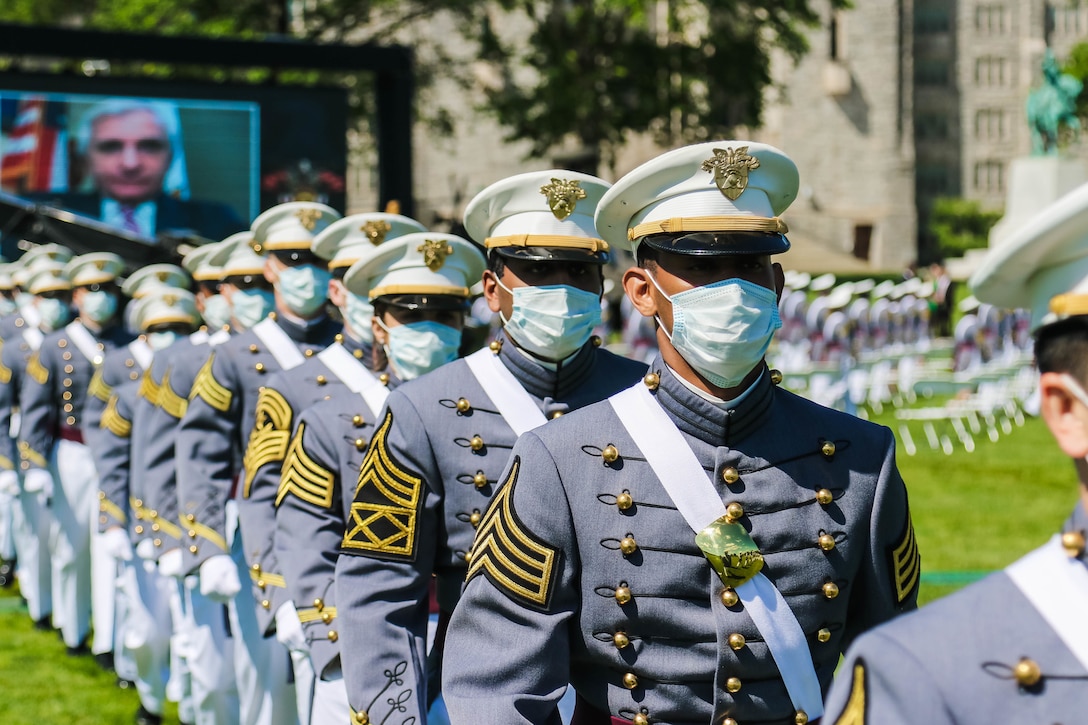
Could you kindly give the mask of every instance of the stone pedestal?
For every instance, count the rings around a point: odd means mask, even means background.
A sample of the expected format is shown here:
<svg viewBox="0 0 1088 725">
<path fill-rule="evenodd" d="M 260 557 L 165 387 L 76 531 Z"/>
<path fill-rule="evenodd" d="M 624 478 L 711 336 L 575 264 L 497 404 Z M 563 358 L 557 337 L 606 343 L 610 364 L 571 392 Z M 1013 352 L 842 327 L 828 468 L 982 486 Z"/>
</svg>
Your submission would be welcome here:
<svg viewBox="0 0 1088 725">
<path fill-rule="evenodd" d="M 1011 162 L 1007 190 L 1005 214 L 990 231 L 989 248 L 997 248 L 1017 229 L 1039 211 L 1078 186 L 1088 181 L 1088 169 L 1082 160 L 1055 156 L 1040 156 L 1015 159 Z"/>
</svg>

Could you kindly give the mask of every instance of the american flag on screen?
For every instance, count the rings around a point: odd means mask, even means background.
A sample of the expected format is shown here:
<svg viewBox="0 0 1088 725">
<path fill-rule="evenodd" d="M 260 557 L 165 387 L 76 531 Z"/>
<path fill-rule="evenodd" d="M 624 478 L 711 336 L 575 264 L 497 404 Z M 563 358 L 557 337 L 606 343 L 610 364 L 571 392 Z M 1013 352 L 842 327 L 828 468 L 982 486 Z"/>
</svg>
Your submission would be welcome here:
<svg viewBox="0 0 1088 725">
<path fill-rule="evenodd" d="M 4 99 L 1 113 L 4 133 L 0 140 L 0 184 L 6 190 L 15 193 L 66 191 L 68 187 L 68 157 L 67 148 L 68 134 L 65 128 L 64 110 L 60 104 L 34 96 L 15 99 Z"/>
</svg>

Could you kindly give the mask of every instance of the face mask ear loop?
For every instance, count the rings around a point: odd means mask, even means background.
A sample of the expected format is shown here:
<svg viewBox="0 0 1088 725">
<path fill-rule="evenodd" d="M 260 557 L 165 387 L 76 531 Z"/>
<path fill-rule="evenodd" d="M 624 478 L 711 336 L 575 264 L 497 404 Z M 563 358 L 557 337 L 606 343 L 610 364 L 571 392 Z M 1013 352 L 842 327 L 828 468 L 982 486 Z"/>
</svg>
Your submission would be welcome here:
<svg viewBox="0 0 1088 725">
<path fill-rule="evenodd" d="M 659 285 L 656 281 L 655 277 L 650 273 L 648 269 L 644 268 L 647 276 L 653 285 L 666 300 L 672 305 L 672 299 Z M 657 322 L 659 326 L 671 343 L 672 341 L 672 335 L 670 331 L 666 330 L 664 325 L 658 314 L 654 314 L 654 318 Z"/>
</svg>

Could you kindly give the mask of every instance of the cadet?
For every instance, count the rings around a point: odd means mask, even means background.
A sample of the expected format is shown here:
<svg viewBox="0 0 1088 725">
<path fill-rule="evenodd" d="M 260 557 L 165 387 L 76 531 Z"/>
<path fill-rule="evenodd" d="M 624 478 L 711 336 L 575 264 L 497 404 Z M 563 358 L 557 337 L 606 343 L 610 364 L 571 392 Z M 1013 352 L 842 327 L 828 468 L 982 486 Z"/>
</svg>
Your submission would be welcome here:
<svg viewBox="0 0 1088 725">
<path fill-rule="evenodd" d="M 71 654 L 85 651 L 91 608 L 91 580 L 90 523 L 97 487 L 97 479 L 89 449 L 84 444 L 79 422 L 90 379 L 108 351 L 129 343 L 132 338 L 120 323 L 118 276 L 123 268 L 123 260 L 113 253 L 95 252 L 72 258 L 65 269 L 73 287 L 73 300 L 79 318 L 46 337 L 28 362 L 21 392 L 22 412 L 19 442 L 26 491 L 40 492 L 50 504 L 54 521 L 51 542 L 55 605 L 62 609 L 61 626 L 64 640 Z"/>
<path fill-rule="evenodd" d="M 16 578 L 17 560 L 15 536 L 20 514 L 18 510 L 19 481 L 14 465 L 14 443 L 8 434 L 10 430 L 11 386 L 11 373 L 0 365 L 0 407 L 4 412 L 2 417 L 10 426 L 5 429 L 0 421 L 0 518 L 0 587 L 7 588 L 14 586 Z M 14 282 L 11 276 L 14 265 L 0 262 L 0 320 L 17 309 L 14 299 Z M 2 354 L 2 338 L 0 338 L 0 354 Z"/>
<path fill-rule="evenodd" d="M 505 321 L 501 338 L 488 347 L 392 391 L 362 467 L 336 571 L 336 594 L 344 677 L 355 722 L 382 722 L 395 702 L 399 718 L 424 722 L 428 702 L 424 673 L 427 589 L 434 575 L 441 614 L 433 654 L 440 655 L 445 624 L 460 594 L 472 539 L 518 433 L 628 386 L 645 372 L 645 365 L 603 351 L 591 333 L 600 320 L 602 266 L 608 258 L 608 245 L 596 236 L 591 214 L 608 185 L 594 176 L 555 170 L 518 175 L 495 183 L 478 194 L 467 206 L 464 221 L 470 237 L 489 250 L 488 270 L 483 273 L 483 289 L 489 305 Z M 393 368 L 402 371 L 424 359 L 417 348 L 435 348 L 409 325 L 389 331 Z M 438 695 L 438 680 L 431 685 L 430 699 Z M 436 264 L 444 248 L 435 245 Z M 439 338 L 447 333 L 432 325 Z"/>
<path fill-rule="evenodd" d="M 1028 220 L 1019 231 L 988 254 L 969 282 L 980 301 L 1007 309 L 1031 309 L 1042 416 L 1062 451 L 1073 459 L 1080 497 L 1070 518 L 1046 545 L 977 583 L 863 635 L 850 648 L 829 695 L 825 723 L 841 725 L 1012 723 L 1081 723 L 1088 711 L 1088 643 L 1083 626 L 1088 596 L 1088 555 L 1084 546 L 1088 523 L 1088 364 L 1088 260 L 1082 252 L 1088 221 L 1088 186 L 1081 186 Z"/>
<path fill-rule="evenodd" d="M 575 723 L 804 723 L 817 719 L 840 652 L 859 632 L 916 605 L 918 562 L 904 485 L 896 468 L 892 432 L 777 389 L 781 374 L 767 369 L 763 356 L 776 329 L 783 271 L 769 256 L 789 250 L 781 215 L 798 192 L 798 174 L 792 161 L 774 147 L 741 141 L 718 141 L 680 148 L 646 163 L 619 180 L 599 203 L 595 224 L 605 242 L 634 249 L 637 264 L 622 277 L 626 293 L 641 314 L 657 319 L 660 353 L 644 380 L 608 399 L 520 436 L 474 542 L 465 590 L 447 634 L 443 692 L 453 723 L 558 723 L 555 707 L 569 681 L 578 694 Z"/>
<path fill-rule="evenodd" d="M 235 662 L 242 722 L 246 725 L 296 720 L 294 692 L 288 685 L 289 658 L 270 656 L 258 624 L 251 594 L 234 601 L 249 573 L 236 529 L 235 488 L 241 494 L 242 454 L 245 438 L 254 427 L 258 391 L 273 373 L 296 366 L 331 343 L 340 328 L 324 312 L 328 279 L 324 261 L 312 253 L 313 238 L 341 215 L 325 205 L 309 202 L 288 202 L 265 211 L 253 221 L 253 244 L 265 255 L 264 276 L 274 289 L 276 314 L 215 348 L 195 379 L 175 443 L 177 458 L 187 463 L 178 470 L 177 483 L 180 513 L 188 528 L 198 533 L 185 555 L 185 572 L 199 571 L 199 594 L 228 604 L 235 643 Z"/>
<path fill-rule="evenodd" d="M 379 312 L 371 332 L 380 349 L 388 348 L 389 365 L 375 370 L 379 377 L 357 375 L 347 382 L 352 394 L 340 394 L 307 408 L 301 415 L 285 462 L 277 500 L 275 545 L 287 584 L 287 592 L 304 624 L 287 631 L 277 616 L 277 636 L 288 646 L 309 656 L 315 677 L 310 723 L 349 722 L 350 714 L 340 658 L 336 597 L 333 587 L 336 560 L 364 453 L 389 390 L 396 387 L 401 379 L 413 379 L 455 358 L 460 337 L 446 333 L 445 326 L 460 333 L 468 303 L 468 288 L 479 279 L 486 263 L 483 255 L 472 243 L 451 234 L 415 233 L 387 242 L 352 265 L 345 278 L 348 311 L 364 304 Z"/>
</svg>

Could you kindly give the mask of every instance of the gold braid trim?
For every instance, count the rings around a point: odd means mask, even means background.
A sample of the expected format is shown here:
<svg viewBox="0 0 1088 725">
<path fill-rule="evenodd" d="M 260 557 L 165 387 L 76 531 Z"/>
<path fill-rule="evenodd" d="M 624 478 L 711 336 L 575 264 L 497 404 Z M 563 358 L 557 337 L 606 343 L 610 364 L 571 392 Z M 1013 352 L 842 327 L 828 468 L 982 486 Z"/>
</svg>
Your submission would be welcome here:
<svg viewBox="0 0 1088 725">
<path fill-rule="evenodd" d="M 283 465 L 280 484 L 275 503 L 277 508 L 288 494 L 292 494 L 306 502 L 323 509 L 329 509 L 332 505 L 336 477 L 334 473 L 317 463 L 305 450 L 303 439 L 306 425 L 301 422 L 292 440 Z"/>
<path fill-rule="evenodd" d="M 99 511 L 110 516 L 121 524 L 127 523 L 127 517 L 124 511 L 117 505 L 107 498 L 102 498 L 99 502 Z"/>
<path fill-rule="evenodd" d="M 865 663 L 859 659 L 854 665 L 850 696 L 842 712 L 834 725 L 866 725 L 866 701 L 867 689 Z"/>
<path fill-rule="evenodd" d="M 0 455 L 0 470 L 14 470 L 14 464 L 12 460 L 4 456 Z"/>
<path fill-rule="evenodd" d="M 158 525 L 161 531 L 175 539 L 181 540 L 183 532 L 182 528 L 155 513 L 148 512 L 148 518 L 154 523 Z"/>
<path fill-rule="evenodd" d="M 1054 296 L 1049 303 L 1049 311 L 1060 317 L 1064 317 L 1088 314 L 1088 294 L 1082 294 L 1067 293 Z"/>
<path fill-rule="evenodd" d="M 160 386 L 156 384 L 152 376 L 151 368 L 149 367 L 143 374 L 140 386 L 138 391 L 138 395 L 154 406 L 158 406 L 160 397 Z"/>
<path fill-rule="evenodd" d="M 912 521 L 908 515 L 906 525 L 902 540 L 891 550 L 892 570 L 898 603 L 903 602 L 918 584 L 920 573 L 920 557 Z"/>
<path fill-rule="evenodd" d="M 109 401 L 102 415 L 100 422 L 100 427 L 109 431 L 119 438 L 129 438 L 131 434 L 132 425 L 131 421 L 127 420 L 118 412 L 117 407 L 118 398 L 114 395 L 109 398 Z"/>
<path fill-rule="evenodd" d="M 215 353 L 212 353 L 196 375 L 188 400 L 191 401 L 200 396 L 211 407 L 222 412 L 228 412 L 232 399 L 232 392 L 216 380 L 212 372 L 212 367 Z"/>
<path fill-rule="evenodd" d="M 0 363 L 0 383 L 10 383 L 12 375 L 12 370 L 1 362 Z M 3 343 L 1 339 L 0 342 L 0 352 L 2 352 Z"/>
<path fill-rule="evenodd" d="M 279 588 L 286 588 L 286 582 L 284 576 L 264 571 L 258 571 L 251 568 L 250 575 L 253 582 L 263 589 L 267 586 L 273 586 Z"/>
<path fill-rule="evenodd" d="M 174 391 L 170 384 L 170 375 L 168 370 L 163 376 L 163 380 L 159 387 L 159 396 L 157 400 L 158 406 L 166 413 L 175 418 L 180 420 L 184 415 L 187 409 L 188 404 L 188 400 Z"/>
<path fill-rule="evenodd" d="M 548 235 L 522 234 L 486 238 L 484 244 L 487 249 L 503 247 L 541 247 L 585 249 L 593 253 L 609 251 L 609 245 L 605 240 L 589 237 L 582 237 L 563 235 Z"/>
<path fill-rule="evenodd" d="M 41 454 L 31 449 L 28 443 L 21 440 L 18 444 L 21 458 L 41 468 L 47 468 L 48 464 L 46 458 Z"/>
<path fill-rule="evenodd" d="M 87 389 L 88 394 L 104 402 L 108 402 L 112 393 L 112 387 L 105 383 L 103 376 L 103 368 L 99 367 L 95 370 Z"/>
<path fill-rule="evenodd" d="M 191 530 L 195 532 L 198 536 L 207 540 L 225 552 L 229 551 L 224 537 L 212 528 L 194 521 L 187 524 Z"/>
<path fill-rule="evenodd" d="M 243 461 L 243 468 L 245 472 L 243 486 L 243 498 L 249 498 L 253 480 L 260 468 L 267 464 L 274 463 L 282 466 L 289 445 L 293 420 L 293 410 L 282 394 L 270 387 L 263 387 L 260 391 L 256 407 L 254 427 L 250 434 Z"/>
<path fill-rule="evenodd" d="M 708 216 L 710 217 L 673 218 L 643 223 L 629 229 L 627 235 L 631 241 L 650 234 L 685 232 L 728 232 L 732 231 L 749 232 L 769 232 L 788 233 L 788 227 L 780 217 L 767 218 L 750 216 Z"/>
<path fill-rule="evenodd" d="M 336 617 L 337 613 L 337 609 L 334 605 L 333 607 L 325 607 L 320 610 L 313 608 L 302 609 L 297 612 L 299 619 L 302 624 L 321 621 L 327 624 L 331 623 Z"/>
<path fill-rule="evenodd" d="M 26 371 L 30 378 L 40 385 L 44 385 L 48 382 L 49 376 L 49 371 L 40 364 L 40 353 L 36 351 L 30 357 L 27 362 Z"/>
</svg>

